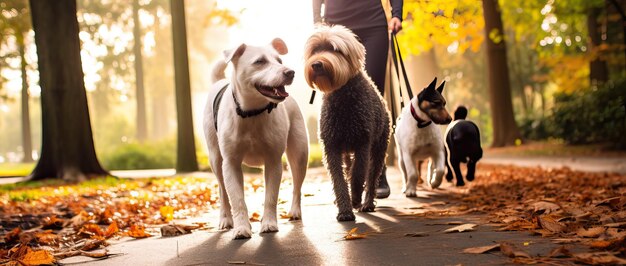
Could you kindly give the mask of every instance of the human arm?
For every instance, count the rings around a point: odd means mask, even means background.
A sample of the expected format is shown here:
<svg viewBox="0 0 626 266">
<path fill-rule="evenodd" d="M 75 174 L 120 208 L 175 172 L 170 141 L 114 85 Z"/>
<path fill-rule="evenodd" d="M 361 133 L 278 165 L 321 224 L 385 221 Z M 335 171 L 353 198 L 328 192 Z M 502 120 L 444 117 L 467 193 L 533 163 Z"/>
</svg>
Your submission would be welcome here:
<svg viewBox="0 0 626 266">
<path fill-rule="evenodd" d="M 313 16 L 314 24 L 321 23 L 322 21 L 321 12 L 321 8 L 324 1 L 325 0 L 312 0 L 313 14 Z"/>
<path fill-rule="evenodd" d="M 392 31 L 397 33 L 398 32 L 402 29 L 402 25 L 403 5 L 403 0 L 390 0 L 392 17 L 389 21 L 388 24 L 388 29 Z"/>
</svg>

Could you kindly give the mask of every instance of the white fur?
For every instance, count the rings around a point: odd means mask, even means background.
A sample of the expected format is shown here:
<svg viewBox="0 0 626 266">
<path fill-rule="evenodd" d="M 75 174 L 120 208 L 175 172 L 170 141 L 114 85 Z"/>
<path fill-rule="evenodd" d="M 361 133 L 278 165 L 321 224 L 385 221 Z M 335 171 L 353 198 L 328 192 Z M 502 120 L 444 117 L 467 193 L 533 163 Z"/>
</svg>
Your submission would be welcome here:
<svg viewBox="0 0 626 266">
<path fill-rule="evenodd" d="M 404 179 L 404 183 L 405 187 L 404 192 L 407 197 L 416 197 L 416 184 L 421 183 L 420 174 L 420 167 L 423 160 L 429 159 L 427 177 L 427 182 L 432 188 L 436 188 L 440 186 L 444 172 L 445 163 L 444 146 L 441 130 L 439 126 L 432 122 L 428 127 L 420 128 L 417 127 L 417 121 L 413 118 L 410 110 L 410 106 L 406 106 L 403 110 L 398 120 L 395 135 L 398 156 L 398 160 Z M 418 108 L 417 97 L 414 97 L 410 102 L 418 116 L 425 121 L 432 121 L 429 117 Z"/>
<path fill-rule="evenodd" d="M 249 238 L 251 234 L 251 226 L 249 221 L 248 210 L 244 199 L 242 163 L 253 166 L 264 166 L 265 183 L 266 189 L 263 216 L 261 226 L 261 233 L 278 231 L 277 222 L 277 204 L 279 188 L 282 175 L 282 167 L 281 156 L 286 152 L 294 183 L 292 205 L 289 213 L 293 219 L 301 219 L 300 192 L 306 172 L 308 157 L 308 137 L 301 111 L 293 98 L 289 97 L 282 101 L 265 97 L 255 89 L 254 84 L 278 85 L 281 81 L 283 72 L 288 69 L 277 61 L 278 53 L 286 54 L 286 47 L 281 47 L 275 40 L 267 47 L 241 46 L 233 51 L 225 52 L 225 60 L 217 63 L 213 72 L 213 79 L 217 80 L 224 75 L 218 71 L 223 68 L 227 61 L 232 61 L 234 66 L 232 78 L 224 94 L 218 111 L 217 132 L 214 125 L 213 102 L 219 90 L 229 82 L 225 79 L 215 82 L 210 91 L 204 115 L 204 127 L 211 166 L 217 177 L 220 189 L 220 229 L 234 228 L 234 238 Z M 236 114 L 236 105 L 233 98 L 233 89 L 243 111 L 263 108 L 271 101 L 279 104 L 269 115 L 267 111 L 254 117 L 242 118 Z M 268 63 L 260 67 L 253 62 L 263 55 L 268 59 Z"/>
</svg>

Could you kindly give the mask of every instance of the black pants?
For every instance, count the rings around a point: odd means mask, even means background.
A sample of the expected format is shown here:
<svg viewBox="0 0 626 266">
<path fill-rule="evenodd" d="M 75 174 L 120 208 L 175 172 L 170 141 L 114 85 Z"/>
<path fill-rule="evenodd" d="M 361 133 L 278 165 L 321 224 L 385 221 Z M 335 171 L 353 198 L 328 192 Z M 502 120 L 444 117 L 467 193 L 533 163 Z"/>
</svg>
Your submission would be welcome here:
<svg viewBox="0 0 626 266">
<path fill-rule="evenodd" d="M 388 31 L 387 27 L 368 28 L 366 29 L 352 30 L 358 36 L 366 51 L 365 68 L 368 75 L 369 75 L 379 91 L 384 97 L 384 87 L 386 72 L 386 68 L 388 56 L 389 42 Z M 383 183 L 385 187 L 389 187 L 386 180 L 386 164 L 382 171 L 378 186 Z"/>
<path fill-rule="evenodd" d="M 354 30 L 352 31 L 358 36 L 366 51 L 365 68 L 366 71 L 382 95 L 384 95 L 384 87 L 389 46 L 388 31 L 386 26 Z"/>
</svg>

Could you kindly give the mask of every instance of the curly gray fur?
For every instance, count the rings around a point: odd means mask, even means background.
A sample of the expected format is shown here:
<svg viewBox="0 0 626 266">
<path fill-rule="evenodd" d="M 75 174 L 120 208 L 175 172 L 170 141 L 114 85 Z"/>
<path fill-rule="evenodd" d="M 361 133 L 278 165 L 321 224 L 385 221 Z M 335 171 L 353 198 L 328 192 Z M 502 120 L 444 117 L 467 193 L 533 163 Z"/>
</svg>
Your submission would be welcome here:
<svg viewBox="0 0 626 266">
<path fill-rule="evenodd" d="M 351 208 L 359 209 L 362 213 L 374 211 L 375 188 L 384 165 L 390 133 L 390 117 L 382 97 L 369 78 L 362 71 L 358 75 L 349 80 L 345 85 L 331 93 L 324 95 L 320 119 L 320 138 L 324 148 L 324 162 L 330 174 L 336 198 L 335 202 L 339 210 L 338 221 L 347 221 L 356 219 Z M 351 198 L 344 175 L 343 166 L 344 160 L 346 164 L 346 176 L 350 181 Z M 360 202 L 366 185 L 364 202 Z"/>
</svg>

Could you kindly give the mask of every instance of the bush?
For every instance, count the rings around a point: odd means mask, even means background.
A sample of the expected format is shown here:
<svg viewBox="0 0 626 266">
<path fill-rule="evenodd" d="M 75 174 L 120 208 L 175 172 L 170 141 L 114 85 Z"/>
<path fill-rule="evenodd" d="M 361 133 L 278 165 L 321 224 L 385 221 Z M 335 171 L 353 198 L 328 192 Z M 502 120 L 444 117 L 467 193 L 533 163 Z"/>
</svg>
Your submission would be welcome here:
<svg viewBox="0 0 626 266">
<path fill-rule="evenodd" d="M 555 104 L 550 121 L 554 128 L 554 135 L 563 139 L 568 143 L 573 144 L 602 143 L 610 143 L 617 148 L 626 148 L 626 105 L 626 78 L 615 82 L 610 82 L 601 86 L 584 89 L 570 94 L 562 93 L 555 94 Z"/>
<path fill-rule="evenodd" d="M 175 141 L 171 140 L 157 142 L 140 144 L 138 143 L 132 143 L 121 146 L 117 148 L 112 152 L 103 156 L 102 163 L 106 169 L 115 170 L 153 169 L 175 168 L 176 156 Z"/>
</svg>

